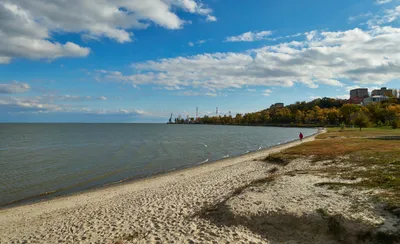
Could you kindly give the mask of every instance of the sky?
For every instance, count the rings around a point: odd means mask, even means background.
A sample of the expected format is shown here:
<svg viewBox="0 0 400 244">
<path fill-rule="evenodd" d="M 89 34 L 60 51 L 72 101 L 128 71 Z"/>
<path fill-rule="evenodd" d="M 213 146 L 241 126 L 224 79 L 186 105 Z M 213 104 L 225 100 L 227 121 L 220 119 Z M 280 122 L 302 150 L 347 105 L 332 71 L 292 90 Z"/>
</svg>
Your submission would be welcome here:
<svg viewBox="0 0 400 244">
<path fill-rule="evenodd" d="M 165 123 L 170 116 L 195 117 L 198 106 L 199 116 L 215 115 L 217 106 L 220 115 L 252 112 L 262 110 L 277 102 L 289 104 L 299 101 L 310 101 L 318 97 L 348 98 L 350 89 L 361 87 L 373 89 L 384 86 L 400 89 L 400 0 L 156 0 L 0 0 L 0 122 L 104 122 Z"/>
</svg>

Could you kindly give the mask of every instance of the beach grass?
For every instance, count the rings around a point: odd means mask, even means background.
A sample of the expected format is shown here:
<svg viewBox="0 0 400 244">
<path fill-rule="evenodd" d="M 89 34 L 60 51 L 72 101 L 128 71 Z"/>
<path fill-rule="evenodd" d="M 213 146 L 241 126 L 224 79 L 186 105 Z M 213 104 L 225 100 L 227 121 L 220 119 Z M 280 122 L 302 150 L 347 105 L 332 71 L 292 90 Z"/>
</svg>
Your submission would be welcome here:
<svg viewBox="0 0 400 244">
<path fill-rule="evenodd" d="M 400 136 L 400 129 L 393 129 L 390 127 L 382 127 L 376 128 L 378 127 L 370 128 L 362 128 L 361 132 L 359 128 L 348 128 L 342 129 L 339 127 L 334 127 L 332 128 L 327 128 L 327 133 L 321 134 L 317 136 L 317 139 L 339 138 L 348 138 L 352 137 L 355 138 L 359 137 L 364 138 L 373 137 L 394 136 Z"/>
<path fill-rule="evenodd" d="M 280 164 L 286 164 L 297 158 L 307 158 L 312 162 L 317 162 L 326 161 L 323 168 L 312 173 L 326 175 L 334 178 L 339 177 L 346 179 L 360 179 L 354 183 L 334 183 L 330 182 L 323 185 L 342 187 L 344 186 L 365 189 L 377 190 L 377 197 L 392 206 L 400 207 L 400 130 L 372 128 L 362 130 L 361 132 L 357 129 L 347 129 L 343 131 L 338 131 L 341 129 L 334 128 L 328 129 L 327 133 L 320 135 L 318 140 L 303 144 L 266 157 L 264 161 Z"/>
</svg>

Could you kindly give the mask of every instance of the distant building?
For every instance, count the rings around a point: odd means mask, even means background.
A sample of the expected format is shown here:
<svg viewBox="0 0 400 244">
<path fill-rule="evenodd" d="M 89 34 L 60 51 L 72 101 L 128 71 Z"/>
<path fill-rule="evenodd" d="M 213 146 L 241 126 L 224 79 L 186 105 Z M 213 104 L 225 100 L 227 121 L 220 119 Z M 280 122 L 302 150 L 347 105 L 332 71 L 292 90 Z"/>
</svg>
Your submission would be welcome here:
<svg viewBox="0 0 400 244">
<path fill-rule="evenodd" d="M 385 87 L 380 88 L 382 89 L 377 90 L 373 90 L 371 94 L 371 96 L 393 96 L 393 94 L 394 94 L 392 89 L 388 89 Z"/>
<path fill-rule="evenodd" d="M 365 98 L 361 97 L 352 97 L 354 98 L 350 98 L 349 101 L 350 104 L 362 104 Z M 367 96 L 366 98 L 368 98 Z"/>
<path fill-rule="evenodd" d="M 369 97 L 368 89 L 366 88 L 357 88 L 359 89 L 354 89 L 350 91 L 350 96 L 349 103 L 354 104 L 362 104 L 364 99 Z"/>
<path fill-rule="evenodd" d="M 359 89 L 354 89 L 350 91 L 350 98 L 360 97 L 362 98 L 369 97 L 368 88 L 357 88 Z"/>
<path fill-rule="evenodd" d="M 270 109 L 284 108 L 284 103 L 276 103 L 272 105 L 271 104 Z"/>
<path fill-rule="evenodd" d="M 389 99 L 388 98 L 387 96 L 379 95 L 375 95 L 367 98 L 364 98 L 363 103 L 363 105 L 367 105 L 372 103 L 381 102 Z"/>
</svg>

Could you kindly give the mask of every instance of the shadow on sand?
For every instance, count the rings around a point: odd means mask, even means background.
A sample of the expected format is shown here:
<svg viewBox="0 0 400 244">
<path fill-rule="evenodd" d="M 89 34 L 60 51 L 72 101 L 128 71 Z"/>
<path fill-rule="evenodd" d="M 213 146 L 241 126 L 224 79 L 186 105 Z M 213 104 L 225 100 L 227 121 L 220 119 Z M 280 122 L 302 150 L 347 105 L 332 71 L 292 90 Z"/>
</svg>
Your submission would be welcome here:
<svg viewBox="0 0 400 244">
<path fill-rule="evenodd" d="M 400 235 L 396 234 L 389 234 L 376 231 L 375 227 L 364 224 L 359 222 L 346 219 L 339 215 L 330 215 L 321 209 L 312 214 L 306 215 L 295 215 L 291 214 L 274 212 L 264 213 L 259 213 L 256 215 L 245 215 L 235 214 L 227 203 L 229 199 L 240 194 L 245 188 L 245 186 L 221 202 L 215 205 L 208 205 L 195 215 L 195 216 L 205 219 L 218 226 L 242 226 L 266 239 L 271 243 L 353 243 L 399 243 L 400 239 Z"/>
</svg>

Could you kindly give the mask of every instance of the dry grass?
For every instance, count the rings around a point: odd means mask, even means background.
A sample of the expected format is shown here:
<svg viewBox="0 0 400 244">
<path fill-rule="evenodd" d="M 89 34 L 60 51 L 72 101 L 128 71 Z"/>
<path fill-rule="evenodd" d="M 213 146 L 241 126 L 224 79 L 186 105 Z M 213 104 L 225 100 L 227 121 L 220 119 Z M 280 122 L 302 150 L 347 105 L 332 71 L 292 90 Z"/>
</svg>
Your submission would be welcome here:
<svg viewBox="0 0 400 244">
<path fill-rule="evenodd" d="M 395 130 L 388 127 L 384 127 L 386 128 L 363 128 L 361 131 L 357 128 L 347 128 L 343 130 L 339 128 L 328 128 L 328 133 L 320 134 L 322 135 L 317 136 L 317 139 L 341 138 L 356 138 L 360 137 L 365 138 L 377 137 L 388 136 L 400 136 L 400 129 Z"/>
<path fill-rule="evenodd" d="M 309 158 L 314 162 L 328 160 L 332 160 L 325 167 L 317 172 L 310 172 L 335 177 L 339 176 L 345 179 L 362 179 L 360 182 L 352 184 L 340 184 L 330 183 L 330 186 L 347 186 L 383 190 L 379 197 L 394 206 L 400 206 L 400 130 L 385 130 L 379 131 L 375 129 L 359 133 L 363 137 L 369 137 L 373 134 L 375 138 L 353 138 L 356 132 L 352 131 L 348 132 L 349 138 L 345 138 L 332 136 L 343 132 L 337 132 L 333 130 L 328 131 L 324 136 L 329 139 L 318 140 L 300 145 L 296 147 L 290 148 L 282 152 L 268 156 L 265 160 L 271 162 L 286 164 L 296 158 Z"/>
</svg>

